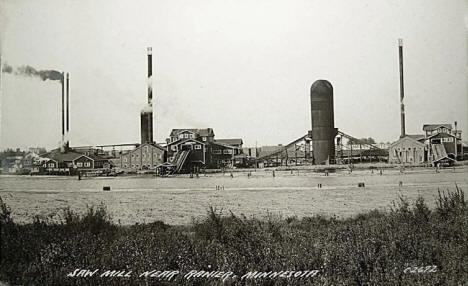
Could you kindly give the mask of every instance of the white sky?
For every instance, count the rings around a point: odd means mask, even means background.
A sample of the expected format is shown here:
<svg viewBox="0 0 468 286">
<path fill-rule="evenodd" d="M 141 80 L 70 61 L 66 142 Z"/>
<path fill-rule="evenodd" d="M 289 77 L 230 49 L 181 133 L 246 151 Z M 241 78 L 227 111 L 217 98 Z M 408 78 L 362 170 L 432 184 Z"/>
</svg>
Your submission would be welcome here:
<svg viewBox="0 0 468 286">
<path fill-rule="evenodd" d="M 0 36 L 3 59 L 13 66 L 30 65 L 38 69 L 56 69 L 70 72 L 71 82 L 71 138 L 72 146 L 140 142 L 140 123 L 139 112 L 146 100 L 147 83 L 146 46 L 153 46 L 155 140 L 164 141 L 172 128 L 197 127 L 213 127 L 217 138 L 241 137 L 247 146 L 287 143 L 305 134 L 310 127 L 309 88 L 316 79 L 328 79 L 334 87 L 335 124 L 337 128 L 356 137 L 372 137 L 379 141 L 395 141 L 400 133 L 398 59 L 397 38 L 404 38 L 406 125 L 407 134 L 422 133 L 423 123 L 453 123 L 456 119 L 465 139 L 468 132 L 468 82 L 467 37 L 468 0 L 320 1 L 233 0 L 99 1 L 50 1 L 0 0 Z M 61 137 L 61 86 L 56 82 L 43 82 L 37 79 L 3 74 L 3 91 L 1 101 L 0 148 L 35 146 L 56 147 Z"/>
</svg>

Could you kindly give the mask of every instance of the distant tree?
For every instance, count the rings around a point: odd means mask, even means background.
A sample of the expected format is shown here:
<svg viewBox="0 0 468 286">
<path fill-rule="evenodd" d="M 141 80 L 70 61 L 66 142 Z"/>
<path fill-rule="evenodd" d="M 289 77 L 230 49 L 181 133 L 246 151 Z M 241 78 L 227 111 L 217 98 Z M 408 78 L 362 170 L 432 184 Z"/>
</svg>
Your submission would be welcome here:
<svg viewBox="0 0 468 286">
<path fill-rule="evenodd" d="M 350 139 L 347 144 L 350 145 L 367 144 L 376 144 L 376 142 L 373 138 L 369 137 L 370 138 L 362 138 L 355 140 Z"/>
<path fill-rule="evenodd" d="M 368 137 L 370 138 L 367 138 L 367 143 L 370 144 L 376 144 L 376 142 L 372 137 Z"/>
</svg>

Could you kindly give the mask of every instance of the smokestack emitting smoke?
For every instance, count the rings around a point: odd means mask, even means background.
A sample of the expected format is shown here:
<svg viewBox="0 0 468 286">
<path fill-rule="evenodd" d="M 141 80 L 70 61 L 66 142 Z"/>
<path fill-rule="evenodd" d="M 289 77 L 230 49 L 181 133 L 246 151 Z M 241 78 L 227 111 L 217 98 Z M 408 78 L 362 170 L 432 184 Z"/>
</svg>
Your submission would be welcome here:
<svg viewBox="0 0 468 286">
<path fill-rule="evenodd" d="M 402 39 L 398 39 L 399 51 L 399 61 L 400 81 L 400 102 L 401 122 L 401 131 L 400 138 L 402 138 L 406 135 L 405 130 L 405 118 L 404 97 L 404 89 L 403 68 L 403 41 Z"/>
<path fill-rule="evenodd" d="M 150 142 L 153 142 L 153 114 L 152 99 L 153 95 L 152 84 L 152 48 L 148 46 L 147 50 L 148 72 L 148 95 L 147 104 L 141 111 L 140 118 L 141 116 L 141 142 L 142 144 Z"/>
<path fill-rule="evenodd" d="M 9 65 L 6 63 L 5 62 L 2 66 L 2 74 L 3 72 L 7 73 L 11 73 L 13 72 L 13 68 Z"/>
<path fill-rule="evenodd" d="M 2 63 L 1 58 L 0 59 L 0 79 L 2 73 L 7 73 L 17 75 L 33 77 L 37 77 L 44 81 L 48 80 L 55 81 L 60 81 L 62 89 L 62 134 L 60 150 L 65 151 L 68 149 L 69 143 L 68 139 L 66 143 L 65 142 L 65 81 L 65 77 L 64 73 L 54 70 L 38 70 L 28 65 L 14 68 L 6 63 Z M 66 85 L 67 83 L 66 98 L 66 110 L 67 114 L 66 121 L 66 133 L 67 137 L 68 137 L 69 127 L 69 75 L 67 72 Z"/>
</svg>

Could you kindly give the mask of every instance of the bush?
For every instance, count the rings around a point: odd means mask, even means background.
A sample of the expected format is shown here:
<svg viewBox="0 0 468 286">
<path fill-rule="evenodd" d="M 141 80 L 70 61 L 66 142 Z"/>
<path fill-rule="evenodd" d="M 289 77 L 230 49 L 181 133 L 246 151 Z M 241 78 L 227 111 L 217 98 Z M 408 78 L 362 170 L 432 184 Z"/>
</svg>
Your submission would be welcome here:
<svg viewBox="0 0 468 286">
<path fill-rule="evenodd" d="M 3 201 L 1 197 L 0 198 L 0 225 L 13 223 L 13 221 L 11 217 L 11 212 L 9 208 Z"/>
<path fill-rule="evenodd" d="M 433 211 L 421 197 L 411 204 L 406 198 L 400 197 L 390 212 L 372 211 L 347 219 L 318 216 L 304 218 L 290 217 L 284 219 L 270 215 L 265 219 L 248 218 L 231 213 L 227 215 L 213 207 L 209 209 L 206 217 L 187 226 L 170 226 L 160 222 L 129 226 L 120 226 L 112 224 L 105 206 L 89 207 L 85 214 L 79 215 L 68 209 L 64 211 L 62 223 L 56 224 L 37 219 L 33 224 L 21 225 L 12 222 L 8 208 L 1 202 L 2 234 L 0 278 L 13 284 L 34 285 L 178 285 L 220 285 L 219 280 L 205 279 L 166 281 L 139 278 L 125 279 L 85 278 L 67 279 L 66 274 L 77 268 L 123 270 L 139 273 L 153 269 L 164 270 L 179 270 L 182 274 L 192 270 L 219 271 L 233 271 L 239 276 L 251 271 L 311 270 L 319 269 L 318 277 L 299 280 L 283 279 L 229 280 L 226 285 L 308 285 L 313 282 L 322 285 L 449 285 L 468 281 L 468 242 L 468 217 L 463 191 L 457 187 L 454 192 L 440 192 Z M 404 273 L 408 267 L 425 267 L 436 265 L 438 271 L 434 273 Z"/>
</svg>

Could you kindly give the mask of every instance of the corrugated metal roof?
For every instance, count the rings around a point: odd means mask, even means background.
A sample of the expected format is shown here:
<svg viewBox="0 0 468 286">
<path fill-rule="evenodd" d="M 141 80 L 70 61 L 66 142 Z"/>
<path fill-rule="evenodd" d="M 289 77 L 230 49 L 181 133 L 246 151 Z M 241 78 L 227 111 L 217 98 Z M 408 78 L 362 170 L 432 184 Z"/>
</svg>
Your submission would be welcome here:
<svg viewBox="0 0 468 286">
<path fill-rule="evenodd" d="M 234 138 L 232 139 L 216 139 L 215 142 L 224 144 L 229 145 L 242 145 L 243 143 L 242 139 L 238 138 Z"/>
</svg>

